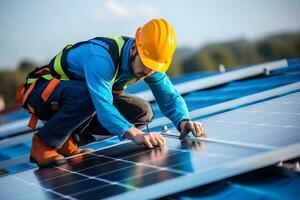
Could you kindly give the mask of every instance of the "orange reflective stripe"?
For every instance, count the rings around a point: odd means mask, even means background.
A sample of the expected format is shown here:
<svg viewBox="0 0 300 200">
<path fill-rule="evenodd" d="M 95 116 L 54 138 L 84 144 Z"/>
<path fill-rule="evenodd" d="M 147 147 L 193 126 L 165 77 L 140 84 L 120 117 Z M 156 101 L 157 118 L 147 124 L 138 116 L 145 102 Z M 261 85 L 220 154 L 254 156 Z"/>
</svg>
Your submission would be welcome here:
<svg viewBox="0 0 300 200">
<path fill-rule="evenodd" d="M 60 82 L 60 80 L 55 78 L 53 78 L 48 84 L 47 86 L 43 92 L 41 96 L 44 102 L 47 101 L 47 100 L 52 93 L 53 91 Z"/>
<path fill-rule="evenodd" d="M 117 94 L 117 95 L 125 93 L 124 92 L 124 90 L 119 90 L 121 91 L 112 91 L 113 94 Z"/>
<path fill-rule="evenodd" d="M 36 83 L 36 81 L 34 81 L 26 91 L 23 97 L 22 101 L 22 105 L 24 105 L 25 102 L 31 92 L 34 88 Z"/>
<path fill-rule="evenodd" d="M 32 113 L 31 114 L 31 117 L 29 121 L 28 126 L 29 127 L 33 129 L 35 129 L 38 121 L 38 117 L 34 114 L 34 108 L 28 104 L 27 107 L 28 112 Z"/>
<path fill-rule="evenodd" d="M 48 68 L 44 68 L 36 72 L 34 73 L 36 74 L 42 74 L 46 72 L 50 72 L 50 69 Z"/>
<path fill-rule="evenodd" d="M 27 103 L 27 108 L 28 112 L 32 113 L 33 115 L 34 111 L 34 108 L 28 104 Z"/>
<path fill-rule="evenodd" d="M 24 96 L 25 88 L 24 84 L 21 84 L 18 88 L 16 92 L 15 98 L 15 102 L 18 104 L 21 104 Z"/>
<path fill-rule="evenodd" d="M 28 128 L 29 127 L 33 129 L 35 129 L 38 121 L 38 117 L 34 114 L 32 114 L 30 120 L 28 124 Z"/>
</svg>

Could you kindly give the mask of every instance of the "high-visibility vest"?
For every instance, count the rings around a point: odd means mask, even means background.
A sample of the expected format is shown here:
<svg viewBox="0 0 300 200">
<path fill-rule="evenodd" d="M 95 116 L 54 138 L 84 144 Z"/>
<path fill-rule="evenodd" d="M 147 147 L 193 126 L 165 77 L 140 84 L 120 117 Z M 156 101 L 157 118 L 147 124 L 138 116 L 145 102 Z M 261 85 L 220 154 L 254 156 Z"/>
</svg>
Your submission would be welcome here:
<svg viewBox="0 0 300 200">
<path fill-rule="evenodd" d="M 37 68 L 33 71 L 29 73 L 26 79 L 26 82 L 19 87 L 16 94 L 16 102 L 22 105 L 26 110 L 32 114 L 28 127 L 35 128 L 38 120 L 33 107 L 28 104 L 27 99 L 30 94 L 40 80 L 49 80 L 48 84 L 41 96 L 44 103 L 49 97 L 57 85 L 62 81 L 71 80 L 75 79 L 71 74 L 68 69 L 66 58 L 69 51 L 81 45 L 92 41 L 90 40 L 88 41 L 80 42 L 74 45 L 69 44 L 60 52 L 54 57 L 48 65 L 41 67 Z M 117 77 L 120 71 L 120 63 L 122 56 L 122 52 L 124 44 L 130 39 L 129 37 L 119 36 L 115 36 L 113 37 L 98 37 L 91 40 L 96 41 L 101 41 L 107 43 L 108 47 L 102 45 L 109 53 L 113 61 L 115 68 L 115 72 L 111 82 L 113 86 Z M 136 79 L 131 79 L 124 85 L 122 89 L 117 91 L 113 91 L 114 94 L 118 94 L 122 93 L 125 88 L 130 84 L 136 81 Z"/>
<path fill-rule="evenodd" d="M 69 44 L 52 59 L 49 64 L 49 68 L 51 73 L 51 75 L 43 76 L 45 79 L 50 80 L 54 77 L 60 80 L 66 80 L 75 79 L 71 74 L 68 69 L 66 58 L 68 53 L 70 50 L 78 47 L 83 44 L 87 43 L 93 40 L 94 41 L 102 41 L 108 44 L 108 48 L 104 46 L 103 46 L 109 53 L 113 61 L 115 68 L 115 73 L 111 81 L 113 83 L 114 83 L 117 77 L 119 72 L 120 62 L 122 54 L 122 50 L 125 43 L 130 39 L 129 37 L 121 36 L 115 36 L 113 37 L 98 37 L 88 41 L 80 42 L 74 45 Z M 30 75 L 26 81 L 26 83 L 30 84 L 36 80 L 35 76 L 32 77 Z"/>
</svg>

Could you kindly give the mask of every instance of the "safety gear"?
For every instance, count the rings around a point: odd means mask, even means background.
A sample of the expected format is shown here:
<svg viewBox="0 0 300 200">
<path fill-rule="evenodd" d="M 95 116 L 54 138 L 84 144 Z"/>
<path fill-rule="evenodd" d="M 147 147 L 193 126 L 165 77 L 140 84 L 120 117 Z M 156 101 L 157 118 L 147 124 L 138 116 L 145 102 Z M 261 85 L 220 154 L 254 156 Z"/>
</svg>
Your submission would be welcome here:
<svg viewBox="0 0 300 200">
<path fill-rule="evenodd" d="M 123 36 L 115 36 L 111 37 L 97 37 L 88 41 L 80 42 L 74 45 L 69 44 L 51 60 L 50 64 L 49 64 L 51 71 L 53 75 L 61 80 L 65 80 L 74 79 L 68 69 L 66 60 L 69 50 L 76 48 L 81 45 L 89 42 L 90 43 L 94 43 L 98 44 L 102 46 L 108 51 L 111 56 L 115 66 L 115 74 L 112 80 L 113 84 L 116 79 L 119 71 L 120 59 L 122 56 L 122 50 L 124 45 L 130 38 Z M 99 43 L 99 41 L 108 44 L 108 48 Z"/>
<path fill-rule="evenodd" d="M 108 48 L 103 46 L 108 51 L 111 56 L 115 66 L 115 73 L 111 81 L 113 85 L 119 73 L 120 62 L 122 55 L 122 50 L 124 45 L 130 38 L 123 36 L 115 36 L 113 37 L 98 37 L 84 42 L 80 42 L 74 45 L 68 45 L 59 53 L 51 60 L 50 64 L 42 67 L 37 68 L 28 75 L 25 83 L 20 85 L 16 93 L 16 102 L 24 107 L 31 115 L 30 122 L 29 120 L 28 126 L 33 129 L 35 128 L 38 121 L 38 119 L 32 106 L 28 105 L 27 99 L 28 97 L 39 81 L 46 80 L 51 80 L 43 93 L 41 97 L 44 103 L 52 93 L 55 88 L 60 82 L 62 80 L 67 80 L 74 79 L 68 70 L 66 58 L 69 50 L 73 49 L 83 44 L 90 42 L 100 44 L 99 41 L 104 42 L 108 44 Z M 113 86 L 113 94 L 122 94 L 126 87 L 137 80 L 132 80 L 126 84 L 123 88 L 117 88 Z"/>
<path fill-rule="evenodd" d="M 32 140 L 32 145 L 30 155 L 30 162 L 35 163 L 40 167 L 47 167 L 49 166 L 61 164 L 66 162 L 65 157 L 57 153 L 56 149 L 52 147 L 48 144 L 44 142 L 43 141 L 37 134 L 34 134 Z"/>
<path fill-rule="evenodd" d="M 50 73 L 49 68 L 45 67 L 42 68 L 38 68 L 29 74 L 28 76 L 26 80 L 27 83 L 23 84 L 20 85 L 16 93 L 16 102 L 24 107 L 26 111 L 27 111 L 32 114 L 31 115 L 30 122 L 29 120 L 28 126 L 33 129 L 36 128 L 36 125 L 38 121 L 38 117 L 36 116 L 34 108 L 30 105 L 28 104 L 27 100 L 30 94 L 33 90 L 37 84 L 37 83 L 43 79 L 47 79 L 49 75 L 50 75 L 52 79 L 51 80 L 46 87 L 41 95 L 42 102 L 46 102 L 56 87 L 60 82 L 60 80 L 52 77 Z M 37 78 L 28 78 L 28 77 L 33 76 L 39 77 Z"/>
<path fill-rule="evenodd" d="M 169 67 L 172 60 L 173 55 L 176 48 L 176 34 L 173 28 L 166 20 L 162 19 L 153 19 L 147 23 L 142 27 L 138 28 L 136 32 L 135 39 L 137 47 L 138 52 L 142 62 L 145 66 L 155 71 L 162 72 L 166 72 Z"/>
<path fill-rule="evenodd" d="M 61 146 L 62 147 L 58 149 L 58 153 L 62 154 L 63 155 L 66 157 L 72 156 L 85 153 L 90 153 L 94 151 L 91 149 L 82 149 L 78 148 L 77 144 L 75 142 L 71 136 L 66 140 L 66 142 Z"/>
</svg>

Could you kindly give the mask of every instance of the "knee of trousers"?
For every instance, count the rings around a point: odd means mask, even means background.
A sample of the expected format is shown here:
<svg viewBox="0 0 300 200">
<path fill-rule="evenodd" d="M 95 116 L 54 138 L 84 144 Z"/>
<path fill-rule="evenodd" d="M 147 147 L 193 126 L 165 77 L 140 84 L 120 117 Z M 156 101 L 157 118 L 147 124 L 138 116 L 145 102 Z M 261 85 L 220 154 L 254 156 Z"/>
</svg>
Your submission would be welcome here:
<svg viewBox="0 0 300 200">
<path fill-rule="evenodd" d="M 150 103 L 146 101 L 144 101 L 143 104 L 144 104 L 141 108 L 141 114 L 137 120 L 138 122 L 147 123 L 151 122 L 154 117 L 154 114 L 153 109 Z"/>
<path fill-rule="evenodd" d="M 137 124 L 145 124 L 151 122 L 154 116 L 153 110 L 151 104 L 143 99 L 133 95 L 128 94 L 124 94 L 119 96 L 114 99 L 114 104 L 116 107 L 120 112 L 130 123 Z"/>
</svg>

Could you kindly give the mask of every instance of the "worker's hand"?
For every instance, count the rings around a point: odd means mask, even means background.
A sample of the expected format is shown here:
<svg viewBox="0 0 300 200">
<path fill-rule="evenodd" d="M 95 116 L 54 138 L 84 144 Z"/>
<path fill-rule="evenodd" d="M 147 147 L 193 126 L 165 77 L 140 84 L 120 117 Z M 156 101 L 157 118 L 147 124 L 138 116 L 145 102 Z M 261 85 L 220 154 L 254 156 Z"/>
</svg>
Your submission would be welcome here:
<svg viewBox="0 0 300 200">
<path fill-rule="evenodd" d="M 140 130 L 136 128 L 132 128 L 128 130 L 127 130 L 125 134 L 124 135 L 126 138 L 131 140 L 138 145 L 144 144 L 146 147 L 151 148 L 158 147 L 162 147 L 165 145 L 165 141 L 162 135 L 158 132 L 154 132 L 144 133 Z"/>
<path fill-rule="evenodd" d="M 206 137 L 206 136 L 203 124 L 199 122 L 190 120 L 184 120 L 180 122 L 181 133 L 179 137 L 180 141 L 181 140 L 190 132 L 192 132 L 195 137 Z"/>
</svg>

